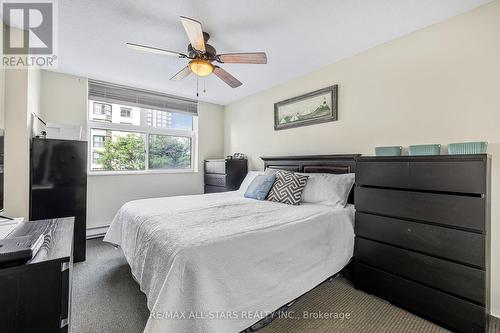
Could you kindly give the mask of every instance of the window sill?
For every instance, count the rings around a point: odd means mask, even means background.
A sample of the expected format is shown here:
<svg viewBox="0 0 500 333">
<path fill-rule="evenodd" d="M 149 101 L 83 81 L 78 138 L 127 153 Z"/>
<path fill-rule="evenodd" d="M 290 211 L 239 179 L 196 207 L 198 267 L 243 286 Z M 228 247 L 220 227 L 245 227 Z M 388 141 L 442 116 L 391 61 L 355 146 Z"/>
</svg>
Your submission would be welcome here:
<svg viewBox="0 0 500 333">
<path fill-rule="evenodd" d="M 165 174 L 184 174 L 189 173 L 193 174 L 199 172 L 191 169 L 172 169 L 170 170 L 152 170 L 130 171 L 93 171 L 88 171 L 87 174 L 89 176 L 108 176 L 129 175 L 142 175 Z"/>
</svg>

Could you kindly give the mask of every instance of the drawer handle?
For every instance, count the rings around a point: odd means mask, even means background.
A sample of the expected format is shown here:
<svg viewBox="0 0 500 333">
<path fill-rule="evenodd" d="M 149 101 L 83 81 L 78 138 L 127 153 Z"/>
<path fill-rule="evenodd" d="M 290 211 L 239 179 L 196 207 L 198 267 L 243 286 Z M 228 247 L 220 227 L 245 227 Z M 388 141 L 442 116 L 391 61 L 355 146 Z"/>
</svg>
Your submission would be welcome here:
<svg viewBox="0 0 500 333">
<path fill-rule="evenodd" d="M 61 319 L 60 324 L 60 328 L 63 328 L 68 325 L 69 321 L 69 319 L 67 318 L 63 318 L 65 319 Z"/>
<path fill-rule="evenodd" d="M 412 231 L 409 227 L 407 230 L 408 233 L 411 233 Z"/>
<path fill-rule="evenodd" d="M 61 271 L 63 272 L 68 269 L 69 269 L 70 265 L 69 262 L 63 262 L 61 266 Z"/>
</svg>

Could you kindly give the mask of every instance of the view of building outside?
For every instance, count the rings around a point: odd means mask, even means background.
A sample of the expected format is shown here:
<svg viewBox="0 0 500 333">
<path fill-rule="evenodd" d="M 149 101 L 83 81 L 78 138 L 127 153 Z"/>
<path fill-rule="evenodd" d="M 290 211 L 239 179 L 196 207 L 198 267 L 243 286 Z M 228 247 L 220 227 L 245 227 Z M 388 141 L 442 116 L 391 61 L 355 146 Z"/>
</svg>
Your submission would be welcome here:
<svg viewBox="0 0 500 333">
<path fill-rule="evenodd" d="M 99 171 L 144 170 L 147 164 L 149 169 L 175 169 L 191 167 L 191 157 L 192 138 L 187 136 L 180 136 L 153 134 L 134 132 L 134 128 L 169 129 L 192 130 L 192 116 L 188 114 L 149 109 L 117 104 L 100 102 L 89 100 L 89 120 L 93 122 L 102 122 L 103 126 L 93 126 L 90 131 L 91 157 L 91 170 Z M 105 128 L 105 123 L 126 125 L 124 130 L 117 130 Z M 146 162 L 146 147 L 149 152 L 149 157 Z"/>
<path fill-rule="evenodd" d="M 90 121 L 101 121 L 110 123 L 127 124 L 139 126 L 141 125 L 141 109 L 137 107 L 124 106 L 119 104 L 105 103 L 93 101 L 92 104 L 93 105 L 92 109 L 93 111 L 90 116 Z"/>
</svg>

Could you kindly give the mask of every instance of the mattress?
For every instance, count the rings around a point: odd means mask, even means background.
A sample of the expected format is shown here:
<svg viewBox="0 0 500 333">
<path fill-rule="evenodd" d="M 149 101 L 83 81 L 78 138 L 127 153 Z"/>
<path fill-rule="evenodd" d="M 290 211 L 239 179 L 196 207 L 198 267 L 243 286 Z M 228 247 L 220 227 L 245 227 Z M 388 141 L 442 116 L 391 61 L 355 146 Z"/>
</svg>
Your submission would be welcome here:
<svg viewBox="0 0 500 333">
<path fill-rule="evenodd" d="M 345 208 L 333 208 L 325 205 L 309 204 L 293 206 L 267 201 L 260 201 L 244 198 L 241 192 L 235 192 L 157 198 L 128 202 L 117 213 L 104 239 L 121 247 L 134 277 L 147 297 L 147 303 L 151 313 L 144 332 L 238 332 L 250 326 L 288 302 L 305 293 L 342 269 L 352 257 L 354 244 L 354 207 L 349 205 Z"/>
</svg>

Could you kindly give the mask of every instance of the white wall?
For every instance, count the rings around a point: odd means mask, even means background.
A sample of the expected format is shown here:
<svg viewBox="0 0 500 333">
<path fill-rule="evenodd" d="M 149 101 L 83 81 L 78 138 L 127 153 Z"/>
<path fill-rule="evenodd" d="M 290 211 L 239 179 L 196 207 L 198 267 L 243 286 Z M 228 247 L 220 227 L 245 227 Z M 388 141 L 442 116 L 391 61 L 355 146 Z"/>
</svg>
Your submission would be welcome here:
<svg viewBox="0 0 500 333">
<path fill-rule="evenodd" d="M 225 117 L 225 153 L 241 152 L 249 155 L 251 169 L 262 169 L 263 164 L 258 156 L 271 155 L 352 153 L 373 154 L 375 146 L 429 143 L 442 143 L 485 140 L 490 142 L 489 153 L 493 155 L 492 180 L 492 284 L 491 296 L 493 312 L 500 316 L 500 183 L 500 2 L 496 1 L 470 12 L 388 43 L 227 106 Z M 273 131 L 273 106 L 276 102 L 322 88 L 334 84 L 339 84 L 339 120 L 335 122 L 279 131 Z"/>
<path fill-rule="evenodd" d="M 144 198 L 163 196 L 203 193 L 203 184 L 202 161 L 207 158 L 223 157 L 224 119 L 223 106 L 206 103 L 199 103 L 198 132 L 198 172 L 188 173 L 121 175 L 88 175 L 87 218 L 87 228 L 109 224 L 119 208 L 127 201 Z M 45 121 L 82 126 L 86 127 L 87 119 L 87 79 L 64 74 L 46 71 L 42 71 L 42 96 L 41 100 L 42 112 Z"/>
</svg>

